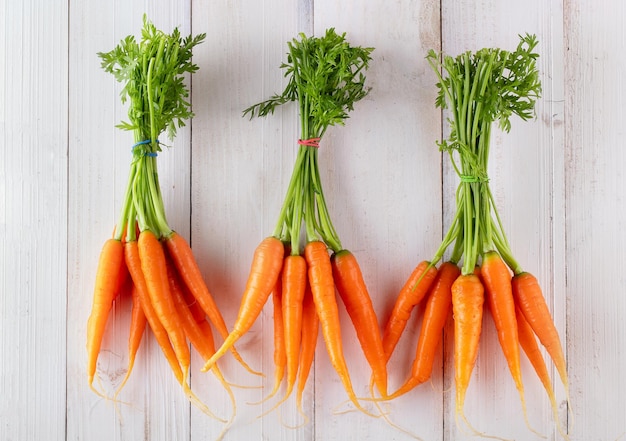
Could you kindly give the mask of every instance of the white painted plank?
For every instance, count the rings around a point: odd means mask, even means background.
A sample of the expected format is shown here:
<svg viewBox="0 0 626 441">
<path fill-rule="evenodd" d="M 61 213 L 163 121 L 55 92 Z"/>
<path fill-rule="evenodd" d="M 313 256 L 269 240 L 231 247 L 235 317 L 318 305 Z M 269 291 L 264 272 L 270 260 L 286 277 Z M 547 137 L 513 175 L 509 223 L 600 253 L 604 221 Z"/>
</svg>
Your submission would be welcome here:
<svg viewBox="0 0 626 441">
<path fill-rule="evenodd" d="M 295 160 L 297 132 L 296 106 L 287 105 L 266 118 L 250 120 L 241 116 L 244 109 L 283 90 L 286 83 L 279 65 L 286 60 L 287 42 L 300 32 L 308 19 L 301 2 L 268 0 L 260 2 L 194 2 L 193 31 L 207 33 L 207 43 L 196 52 L 196 59 L 203 73 L 193 79 L 193 101 L 197 116 L 193 125 L 192 241 L 209 287 L 212 291 L 230 329 L 235 321 L 254 251 L 263 238 L 272 234 Z M 312 439 L 313 424 L 296 430 L 288 429 L 281 424 L 281 410 L 273 412 L 261 419 L 256 417 L 271 409 L 276 401 L 270 400 L 261 405 L 248 404 L 260 401 L 271 389 L 273 382 L 273 318 L 271 297 L 251 330 L 235 345 L 250 366 L 266 375 L 265 379 L 247 373 L 228 353 L 219 363 L 229 381 L 237 384 L 258 387 L 254 389 L 235 389 L 238 408 L 236 420 L 224 439 Z M 192 439 L 214 438 L 221 428 L 210 421 L 194 414 Z M 283 408 L 283 422 L 294 426 L 292 403 L 288 402 Z M 219 389 L 215 382 L 195 383 L 203 395 Z M 226 410 L 229 404 L 223 393 L 218 392 L 215 404 Z M 221 344 L 224 340 L 216 334 L 216 344 Z"/>
<path fill-rule="evenodd" d="M 124 403 L 115 408 L 112 403 L 101 399 L 88 388 L 86 377 L 85 335 L 98 256 L 101 246 L 110 235 L 121 210 L 131 159 L 132 133 L 119 130 L 114 126 L 126 118 L 127 107 L 121 104 L 119 96 L 122 85 L 101 69 L 97 53 L 112 50 L 121 39 L 132 33 L 139 40 L 143 13 L 160 29 L 169 32 L 177 25 L 184 36 L 190 33 L 190 4 L 185 2 L 162 2 L 153 6 L 138 2 L 110 5 L 88 2 L 71 7 L 70 70 L 70 171 L 69 191 L 71 244 L 69 250 L 68 321 L 73 324 L 72 332 L 68 332 L 68 394 L 67 413 L 68 439 L 180 439 L 189 437 L 189 403 L 177 383 L 162 353 L 150 332 L 145 333 L 131 378 L 119 397 Z M 161 140 L 173 148 L 164 149 L 158 158 L 159 176 L 169 225 L 185 237 L 189 235 L 190 195 L 190 131 L 188 127 L 180 131 L 173 142 Z M 112 394 L 125 373 L 128 360 L 127 345 L 130 302 L 117 302 L 109 323 L 98 364 L 103 389 Z"/>
<path fill-rule="evenodd" d="M 442 47 L 447 54 L 456 55 L 468 50 L 474 51 L 484 47 L 499 47 L 512 51 L 519 42 L 518 34 L 537 34 L 539 42 L 537 50 L 540 55 L 538 63 L 544 94 L 537 104 L 537 120 L 524 122 L 514 117 L 511 132 L 504 133 L 494 127 L 489 168 L 490 186 L 514 255 L 523 268 L 537 276 L 552 307 L 561 335 L 565 336 L 563 316 L 565 310 L 564 279 L 554 275 L 563 271 L 563 255 L 564 231 L 558 227 L 564 220 L 555 216 L 562 213 L 562 199 L 553 198 L 553 193 L 561 191 L 562 167 L 563 129 L 561 70 L 562 48 L 558 41 L 562 32 L 559 19 L 562 13 L 561 3 L 556 1 L 534 5 L 485 2 L 476 5 L 468 3 L 442 2 Z M 479 355 L 467 397 L 466 414 L 474 426 L 487 434 L 509 438 L 534 436 L 526 426 L 519 397 L 498 342 L 491 316 L 487 313 L 484 318 Z M 522 372 L 530 425 L 541 434 L 556 437 L 549 402 L 532 368 L 522 352 Z M 455 439 L 465 439 L 454 421 L 454 396 L 446 395 L 446 436 Z M 459 179 L 448 166 L 446 189 L 450 201 Z M 447 385 L 453 390 L 452 339 L 449 335 L 449 360 Z M 453 213 L 453 206 L 447 205 L 448 212 Z"/>
<path fill-rule="evenodd" d="M 143 342 L 134 373 L 122 396 L 120 413 L 90 392 L 85 379 L 85 330 L 99 250 L 116 222 L 127 177 L 132 136 L 113 127 L 126 115 L 113 78 L 101 70 L 96 52 L 110 50 L 125 35 L 138 32 L 145 11 L 160 28 L 209 33 L 195 54 L 201 68 L 193 80 L 194 121 L 158 159 L 169 223 L 189 240 L 230 327 L 233 323 L 254 248 L 273 229 L 295 157 L 298 128 L 294 105 L 260 121 L 241 118 L 243 108 L 282 90 L 286 42 L 301 32 L 321 34 L 328 26 L 347 33 L 351 43 L 376 47 L 367 81 L 374 87 L 369 97 L 357 105 L 346 125 L 330 130 L 319 153 L 328 205 L 343 243 L 359 259 L 382 325 L 405 278 L 419 260 L 430 257 L 450 219 L 456 178 L 442 162 L 433 142 L 440 138 L 441 116 L 434 107 L 435 79 L 423 57 L 428 49 L 439 47 L 440 23 L 444 50 L 451 53 L 491 45 L 514 47 L 518 33 L 537 33 L 544 94 L 538 104 L 536 121 L 514 123 L 511 134 L 495 134 L 490 176 L 507 233 L 519 262 L 540 279 L 567 349 L 572 389 L 571 440 L 618 439 L 625 433 L 622 372 L 624 339 L 621 264 L 624 260 L 621 129 L 622 101 L 623 6 L 615 0 L 600 7 L 580 0 L 521 3 L 449 1 L 355 2 L 301 1 L 135 2 L 122 3 L 0 2 L 0 241 L 0 439 L 214 439 L 223 427 L 188 405 L 152 337 Z M 268 375 L 264 380 L 248 374 L 229 355 L 220 363 L 228 380 L 265 389 L 236 389 L 239 414 L 226 439 L 413 439 L 406 434 L 357 413 L 334 415 L 332 410 L 347 398 L 327 360 L 322 340 L 306 397 L 311 423 L 298 431 L 283 427 L 279 412 L 255 419 L 274 402 L 257 407 L 247 403 L 261 398 L 272 383 L 272 312 L 270 305 L 238 348 L 250 364 Z M 489 434 L 518 439 L 534 439 L 520 415 L 519 401 L 489 321 L 466 408 L 473 423 Z M 451 374 L 451 327 L 447 327 L 445 357 L 429 384 L 388 405 L 391 420 L 425 439 L 467 439 L 454 426 Z M 126 366 L 127 303 L 116 305 L 99 366 L 105 389 L 112 390 Z M 560 439 L 554 431 L 548 402 L 527 363 L 524 368 L 530 423 L 550 439 Z M 195 357 L 191 379 L 195 392 L 221 415 L 228 415 L 229 402 L 212 375 L 197 373 L 202 361 Z M 400 384 L 413 357 L 419 324 L 413 320 L 393 359 L 389 385 Z M 367 394 L 368 370 L 347 320 L 344 329 L 348 362 L 360 395 Z M 296 422 L 290 401 L 282 414 L 284 423 Z"/>
<path fill-rule="evenodd" d="M 626 428 L 623 417 L 626 412 L 623 396 L 626 392 L 626 383 L 623 377 L 625 336 L 624 314 L 626 303 L 623 293 L 626 280 L 623 275 L 624 251 L 626 244 L 623 170 L 626 159 L 623 147 L 624 117 L 624 61 L 622 56 L 626 43 L 622 28 L 626 10 L 620 1 L 604 9 L 587 2 L 571 1 L 566 3 L 564 18 L 565 43 L 568 50 L 565 55 L 565 102 L 569 117 L 566 121 L 566 154 L 565 158 L 567 258 L 568 332 L 568 350 L 573 414 L 572 439 L 578 440 L 623 438 Z"/>
<path fill-rule="evenodd" d="M 65 252 L 67 241 L 67 55 L 65 43 L 67 39 L 67 3 L 63 1 L 49 1 L 42 5 L 32 1 L 0 3 L 0 422 L 0 440 L 61 439 L 65 438 L 65 360 L 66 304 L 65 291 L 67 267 Z"/>
<path fill-rule="evenodd" d="M 335 27 L 338 32 L 346 32 L 350 44 L 375 48 L 366 78 L 372 89 L 370 95 L 356 105 L 345 125 L 330 129 L 320 151 L 321 171 L 330 211 L 344 247 L 351 250 L 359 261 L 382 328 L 394 304 L 396 295 L 415 266 L 422 260 L 429 259 L 441 238 L 441 189 L 440 156 L 434 144 L 440 133 L 440 115 L 433 105 L 435 98 L 435 77 L 424 57 L 428 49 L 439 49 L 439 8 L 437 2 L 425 1 L 399 2 L 347 2 L 315 1 L 315 35 L 322 35 L 327 28 Z M 320 439 L 412 439 L 410 435 L 391 427 L 382 419 L 374 419 L 358 412 L 342 415 L 333 415 L 333 410 L 347 398 L 325 354 L 318 351 L 319 358 L 316 364 L 316 412 L 318 419 L 316 434 Z M 432 385 L 426 385 L 388 404 L 390 420 L 405 430 L 424 439 L 441 438 L 442 420 L 441 376 L 435 371 Z M 343 313 L 342 331 L 345 353 L 357 395 L 367 397 L 370 372 L 347 314 Z M 393 391 L 405 381 L 413 361 L 419 328 L 414 315 L 389 364 L 389 388 Z"/>
</svg>

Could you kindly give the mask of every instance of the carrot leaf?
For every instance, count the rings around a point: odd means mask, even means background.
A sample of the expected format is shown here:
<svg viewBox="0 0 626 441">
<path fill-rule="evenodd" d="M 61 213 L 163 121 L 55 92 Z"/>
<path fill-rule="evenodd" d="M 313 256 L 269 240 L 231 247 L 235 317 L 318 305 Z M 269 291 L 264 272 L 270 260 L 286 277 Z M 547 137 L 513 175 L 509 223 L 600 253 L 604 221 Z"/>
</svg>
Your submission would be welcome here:
<svg viewBox="0 0 626 441">
<path fill-rule="evenodd" d="M 300 253 L 300 231 L 304 222 L 308 242 L 320 238 L 334 251 L 341 250 L 341 243 L 332 223 L 326 204 L 319 172 L 317 146 L 329 126 L 344 125 L 355 104 L 369 93 L 370 88 L 366 87 L 364 71 L 368 68 L 373 48 L 353 47 L 347 42 L 345 33 L 339 34 L 331 27 L 322 37 L 308 37 L 303 34 L 288 43 L 287 62 L 280 64 L 288 81 L 283 92 L 251 106 L 244 110 L 244 116 L 261 117 L 274 113 L 277 106 L 296 101 L 299 107 L 301 130 L 301 139 L 306 141 L 300 147 L 289 186 L 283 204 L 274 235 L 291 243 L 292 253 Z"/>
<path fill-rule="evenodd" d="M 192 49 L 204 40 L 205 34 L 183 38 L 176 27 L 170 35 L 160 30 L 144 15 L 140 41 L 130 35 L 121 40 L 119 44 L 109 52 L 98 52 L 102 69 L 124 85 L 120 96 L 122 103 L 128 103 L 128 120 L 118 123 L 117 128 L 134 132 L 133 159 L 124 204 L 118 225 L 127 225 L 127 238 L 132 241 L 135 237 L 134 223 L 138 222 L 140 230 L 150 229 L 159 237 L 171 234 L 166 218 L 158 178 L 156 155 L 162 150 L 159 136 L 165 132 L 170 140 L 174 139 L 178 128 L 185 127 L 185 121 L 193 117 L 185 75 L 198 71 L 198 66 L 192 62 Z M 124 229 L 120 227 L 117 234 L 120 238 Z"/>
<path fill-rule="evenodd" d="M 426 57 L 438 78 L 435 106 L 449 111 L 450 132 L 448 138 L 438 143 L 440 150 L 448 154 L 460 181 L 457 193 L 457 213 L 454 224 L 450 230 L 456 232 L 456 243 L 462 243 L 463 273 L 468 274 L 474 271 L 474 267 L 485 252 L 496 249 L 515 272 L 522 271 L 510 250 L 489 188 L 488 165 L 492 124 L 496 122 L 502 131 L 509 132 L 511 128 L 510 118 L 515 115 L 525 121 L 535 116 L 535 104 L 541 93 L 541 85 L 536 62 L 538 55 L 535 51 L 538 42 L 535 35 L 520 36 L 520 42 L 514 51 L 508 51 L 498 48 L 484 48 L 474 52 L 467 51 L 455 57 L 430 50 Z M 440 258 L 448 245 L 454 242 L 448 233 L 435 257 Z M 460 220 L 461 226 L 455 223 Z"/>
</svg>

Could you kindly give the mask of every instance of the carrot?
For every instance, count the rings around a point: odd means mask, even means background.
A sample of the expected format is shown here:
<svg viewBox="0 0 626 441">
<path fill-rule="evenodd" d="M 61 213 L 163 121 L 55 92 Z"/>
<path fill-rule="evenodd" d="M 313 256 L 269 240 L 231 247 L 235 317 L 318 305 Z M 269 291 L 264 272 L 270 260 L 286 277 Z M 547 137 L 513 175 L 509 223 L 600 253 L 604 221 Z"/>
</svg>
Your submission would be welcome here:
<svg viewBox="0 0 626 441">
<path fill-rule="evenodd" d="M 435 354 L 441 340 L 443 329 L 450 311 L 452 299 L 451 288 L 461 271 L 457 265 L 451 262 L 443 262 L 438 270 L 437 275 L 429 292 L 417 345 L 416 354 L 409 379 L 395 392 L 388 397 L 393 398 L 400 396 L 428 380 L 431 376 Z"/>
<path fill-rule="evenodd" d="M 296 405 L 299 412 L 309 421 L 302 408 L 302 397 L 314 358 L 317 342 L 319 330 L 319 321 L 312 295 L 308 281 L 303 302 L 302 329 L 301 348 L 299 362 L 298 383 L 296 393 Z"/>
<path fill-rule="evenodd" d="M 206 344 L 206 355 L 200 354 L 206 359 L 211 356 L 215 351 L 215 343 L 211 326 L 206 319 L 205 313 L 191 293 L 183 284 L 181 288 L 186 306 L 199 327 Z M 226 381 L 216 363 L 212 368 L 212 370 L 217 378 L 224 386 L 229 394 L 231 396 L 230 388 L 231 384 Z M 230 398 L 234 401 L 234 396 Z"/>
<path fill-rule="evenodd" d="M 285 352 L 287 364 L 287 389 L 283 401 L 287 399 L 296 383 L 298 367 L 302 329 L 303 300 L 307 284 L 307 264 L 305 258 L 300 255 L 290 255 L 285 258 L 282 273 L 282 292 L 283 296 L 282 309 L 284 323 L 285 345 Z"/>
<path fill-rule="evenodd" d="M 141 263 L 141 267 L 146 283 L 150 300 L 160 321 L 167 332 L 185 377 L 190 367 L 190 354 L 181 320 L 175 306 L 171 293 L 167 276 L 167 268 L 164 250 L 162 244 L 150 230 L 145 230 L 140 233 L 138 241 L 138 249 Z"/>
<path fill-rule="evenodd" d="M 278 279 L 282 266 L 284 251 L 283 243 L 275 237 L 271 236 L 263 240 L 256 248 L 251 266 L 250 272 L 237 317 L 233 328 L 221 346 L 207 362 L 201 371 L 206 372 L 221 356 L 233 346 L 238 339 L 250 329 L 262 310 Z"/>
<path fill-rule="evenodd" d="M 223 317 L 208 288 L 204 280 L 196 260 L 190 247 L 184 237 L 174 232 L 163 241 L 166 245 L 168 252 L 183 280 L 210 320 L 224 339 L 228 336 L 228 330 Z M 260 374 L 251 369 L 233 346 L 230 349 L 236 360 L 240 362 L 245 369 L 254 374 Z"/>
<path fill-rule="evenodd" d="M 287 387 L 284 396 L 271 408 L 260 416 L 268 414 L 285 402 L 291 394 L 296 383 L 297 377 L 302 329 L 303 300 L 307 284 L 307 265 L 304 257 L 300 255 L 290 255 L 284 258 L 281 278 L 283 331 L 285 335 L 283 339 L 287 373 Z"/>
<path fill-rule="evenodd" d="M 521 372 L 517 323 L 515 316 L 515 305 L 512 292 L 511 275 L 509 269 L 498 253 L 494 251 L 489 251 L 484 255 L 480 271 L 486 291 L 489 306 L 498 335 L 499 342 L 520 395 L 525 414 L 526 410 Z"/>
<path fill-rule="evenodd" d="M 360 410 L 369 414 L 360 404 L 354 391 L 343 352 L 338 306 L 335 297 L 335 286 L 332 273 L 332 268 L 326 244 L 320 241 L 310 241 L 305 247 L 305 256 L 308 267 L 308 277 L 323 336 L 331 363 L 338 375 L 351 402 Z"/>
<path fill-rule="evenodd" d="M 512 280 L 513 295 L 517 304 L 540 341 L 547 351 L 556 367 L 567 394 L 569 389 L 566 363 L 557 329 L 554 324 L 540 286 L 535 276 L 527 272 L 522 272 L 514 276 Z"/>
<path fill-rule="evenodd" d="M 168 261 L 167 270 L 167 274 L 170 290 L 175 307 L 181 319 L 181 324 L 188 339 L 201 356 L 205 359 L 209 358 L 214 353 L 213 340 L 206 338 L 201 327 L 188 306 L 183 292 L 184 286 L 177 273 L 174 267 Z M 223 377 L 217 366 L 218 365 L 214 365 L 213 370 L 218 380 L 229 394 L 233 408 L 233 413 L 231 417 L 228 421 L 218 417 L 212 412 L 208 413 L 219 421 L 231 424 L 234 419 L 236 412 L 236 407 L 233 394 L 228 384 Z"/>
<path fill-rule="evenodd" d="M 559 431 L 563 438 L 568 439 L 567 435 L 562 428 L 558 418 L 558 408 L 555 396 L 552 387 L 552 383 L 542 354 L 537 343 L 534 331 L 524 316 L 518 305 L 516 305 L 516 318 L 518 325 L 518 334 L 521 347 L 531 363 L 549 398 L 553 412 L 553 417 Z"/>
<path fill-rule="evenodd" d="M 182 370 L 172 346 L 167 333 L 158 316 L 150 300 L 146 283 L 141 267 L 141 261 L 139 255 L 138 245 L 137 241 L 129 241 L 124 244 L 124 251 L 125 261 L 134 284 L 139 302 L 154 336 L 157 341 L 167 360 L 177 381 L 182 385 L 184 378 Z"/>
<path fill-rule="evenodd" d="M 145 314 L 141 306 L 136 286 L 131 281 L 131 289 L 132 305 L 130 327 L 128 348 L 129 360 L 126 374 L 123 380 L 116 390 L 114 397 L 116 397 L 124 386 L 129 378 L 134 366 L 135 358 L 144 335 L 147 322 Z"/>
<path fill-rule="evenodd" d="M 355 256 L 349 250 L 343 250 L 332 254 L 331 261 L 334 281 L 340 296 L 352 321 L 363 352 L 372 370 L 372 375 L 374 383 L 383 397 L 387 396 L 387 360 L 383 346 L 379 323 L 358 263 Z"/>
<path fill-rule="evenodd" d="M 257 404 L 261 403 L 274 396 L 278 391 L 285 375 L 286 365 L 287 362 L 285 350 L 285 336 L 283 315 L 282 306 L 282 281 L 280 276 L 272 292 L 273 312 L 273 336 L 274 352 L 273 356 L 275 371 L 274 380 L 274 384 L 271 392 Z"/>
<path fill-rule="evenodd" d="M 477 356 L 482 326 L 482 321 L 484 297 L 484 288 L 479 278 L 475 274 L 460 275 L 451 286 L 454 323 L 454 363 L 456 392 L 455 417 L 461 417 L 469 425 L 464 415 L 464 407 L 465 397 Z"/>
<path fill-rule="evenodd" d="M 399 340 L 414 307 L 419 304 L 428 291 L 437 273 L 436 268 L 427 261 L 422 261 L 416 267 L 397 296 L 393 309 L 387 322 L 384 330 L 382 342 L 385 355 L 387 361 L 389 360 Z"/>
<path fill-rule="evenodd" d="M 87 325 L 87 353 L 88 357 L 87 364 L 88 384 L 93 391 L 101 395 L 93 386 L 98 357 L 109 314 L 114 300 L 120 288 L 120 275 L 124 273 L 124 267 L 123 246 L 121 241 L 114 239 L 108 239 L 104 244 L 101 251 L 96 275 L 96 279 L 91 311 Z"/>
</svg>

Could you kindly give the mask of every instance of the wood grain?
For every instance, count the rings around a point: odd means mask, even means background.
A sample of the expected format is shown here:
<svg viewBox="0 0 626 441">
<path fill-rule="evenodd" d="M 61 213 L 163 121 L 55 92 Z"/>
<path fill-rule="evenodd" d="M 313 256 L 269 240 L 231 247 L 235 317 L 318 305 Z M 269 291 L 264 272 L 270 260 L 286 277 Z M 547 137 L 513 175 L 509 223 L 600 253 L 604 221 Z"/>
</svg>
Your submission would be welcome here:
<svg viewBox="0 0 626 441">
<path fill-rule="evenodd" d="M 122 87 L 101 69 L 97 52 L 111 50 L 125 35 L 138 33 L 144 12 L 164 31 L 178 26 L 183 34 L 207 32 L 206 41 L 193 53 L 200 70 L 189 81 L 195 118 L 159 156 L 159 172 L 169 224 L 189 240 L 208 284 L 230 327 L 234 321 L 255 246 L 273 230 L 292 169 L 299 130 L 296 105 L 286 105 L 264 119 L 242 118 L 243 109 L 284 89 L 285 81 L 280 65 L 286 59 L 286 43 L 300 33 L 320 35 L 329 27 L 345 33 L 352 44 L 375 47 L 367 79 L 372 93 L 356 105 L 345 125 L 330 129 L 323 140 L 319 156 L 328 207 L 343 245 L 358 258 L 382 326 L 406 277 L 420 260 L 431 258 L 452 218 L 457 177 L 435 145 L 447 132 L 446 114 L 434 107 L 436 78 L 424 58 L 429 48 L 454 54 L 487 46 L 515 47 L 519 33 L 538 35 L 543 93 L 533 121 L 514 120 L 510 133 L 493 132 L 490 181 L 509 241 L 520 264 L 539 278 L 567 353 L 571 386 L 571 408 L 558 381 L 559 416 L 573 441 L 616 440 L 625 435 L 624 326 L 621 315 L 626 311 L 622 265 L 626 246 L 623 173 L 624 61 L 624 6 L 617 0 L 598 5 L 580 0 L 560 0 L 519 2 L 427 0 L 382 1 L 266 0 L 70 2 L 66 0 L 0 2 L 0 408 L 0 440 L 214 440 L 224 427 L 192 407 L 179 388 L 151 335 L 144 339 L 134 371 L 117 407 L 99 398 L 87 387 L 85 337 L 98 254 L 117 221 L 129 167 L 132 135 L 115 128 L 127 111 L 118 98 Z M 272 383 L 272 309 L 270 303 L 237 348 L 252 367 L 265 373 L 265 378 L 249 374 L 228 354 L 219 363 L 229 381 L 246 387 L 236 388 L 237 416 L 226 440 L 412 440 L 472 440 L 455 426 L 452 363 L 452 328 L 448 325 L 432 382 L 385 406 L 391 421 L 407 432 L 355 412 L 344 413 L 347 398 L 329 362 L 321 338 L 305 398 L 305 409 L 312 422 L 296 429 L 287 428 L 302 421 L 290 399 L 283 408 L 260 418 L 275 402 L 251 405 L 263 397 Z M 487 314 L 478 362 L 468 393 L 467 416 L 485 434 L 512 439 L 535 439 L 522 418 L 520 401 Z M 129 302 L 123 299 L 115 305 L 98 365 L 102 389 L 112 391 L 125 373 Z M 562 439 L 554 428 L 549 403 L 525 358 L 523 368 L 530 425 L 551 440 Z M 213 376 L 199 372 L 203 361 L 195 356 L 190 381 L 195 392 L 223 417 L 230 413 L 229 399 Z M 415 313 L 390 363 L 390 387 L 398 386 L 409 372 L 420 325 Z M 369 372 L 343 308 L 345 350 L 358 395 L 366 396 Z"/>
</svg>

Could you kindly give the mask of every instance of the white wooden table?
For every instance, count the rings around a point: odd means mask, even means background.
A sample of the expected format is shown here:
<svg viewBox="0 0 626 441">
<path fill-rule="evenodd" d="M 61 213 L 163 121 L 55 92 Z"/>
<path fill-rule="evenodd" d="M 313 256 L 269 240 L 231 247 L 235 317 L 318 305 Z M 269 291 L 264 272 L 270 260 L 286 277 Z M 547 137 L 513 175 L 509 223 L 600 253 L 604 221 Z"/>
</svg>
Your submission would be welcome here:
<svg viewBox="0 0 626 441">
<path fill-rule="evenodd" d="M 453 54 L 492 45 L 513 49 L 522 33 L 538 35 L 543 96 L 537 105 L 537 119 L 526 123 L 515 120 L 510 134 L 494 133 L 490 179 L 511 245 L 520 263 L 539 277 L 567 351 L 572 405 L 569 420 L 562 390 L 557 388 L 561 419 L 569 426 L 572 440 L 617 440 L 626 434 L 626 388 L 623 351 L 626 335 L 625 259 L 624 152 L 625 65 L 624 2 L 613 0 L 601 4 L 583 0 L 507 2 L 492 0 L 337 1 L 321 0 L 210 1 L 182 0 L 134 1 L 0 0 L 0 425 L 0 440 L 213 440 L 223 427 L 188 404 L 152 338 L 143 341 L 135 370 L 121 397 L 127 403 L 118 410 L 91 392 L 86 381 L 85 334 L 99 249 L 117 221 L 130 160 L 131 134 L 113 127 L 126 115 L 115 79 L 101 70 L 97 52 L 111 50 L 125 35 L 138 33 L 144 12 L 164 31 L 179 26 L 183 34 L 207 32 L 207 39 L 193 54 L 200 69 L 190 83 L 195 117 L 158 160 L 169 223 L 189 241 L 229 326 L 234 320 L 254 248 L 273 228 L 294 162 L 298 129 L 295 105 L 264 119 L 242 119 L 242 109 L 284 89 L 280 63 L 285 59 L 286 43 L 300 33 L 320 35 L 329 26 L 346 33 L 353 44 L 376 47 L 367 77 L 372 93 L 355 107 L 345 127 L 332 128 L 324 139 L 320 159 L 329 208 L 342 241 L 359 259 L 381 322 L 391 310 L 396 293 L 416 263 L 431 256 L 450 222 L 457 179 L 434 144 L 447 130 L 444 117 L 434 105 L 436 79 L 424 57 L 430 48 Z M 346 397 L 320 343 L 304 404 L 313 421 L 297 430 L 284 427 L 299 422 L 292 400 L 279 412 L 256 418 L 273 404 L 249 405 L 264 396 L 263 389 L 236 389 L 238 413 L 227 440 L 411 440 L 412 436 L 358 413 L 336 414 Z M 491 435 L 520 440 L 536 439 L 525 425 L 518 397 L 490 322 L 486 320 L 479 357 L 468 394 L 466 413 L 475 426 Z M 458 431 L 454 419 L 451 329 L 449 325 L 432 381 L 388 405 L 392 421 L 425 440 L 476 439 Z M 272 315 L 271 302 L 238 347 L 252 366 L 268 374 L 265 381 L 249 375 L 227 355 L 221 368 L 232 383 L 272 386 Z M 125 370 L 128 312 L 117 304 L 98 365 L 103 387 L 115 387 Z M 550 439 L 557 439 L 548 401 L 525 358 L 523 368 L 531 424 Z M 190 381 L 197 394 L 227 415 L 230 403 L 213 376 L 198 372 L 203 362 L 195 357 Z M 405 379 L 414 351 L 418 322 L 412 321 L 391 363 L 389 382 L 397 386 Z M 346 323 L 343 339 L 358 395 L 367 394 L 368 371 L 354 334 Z"/>
</svg>

